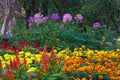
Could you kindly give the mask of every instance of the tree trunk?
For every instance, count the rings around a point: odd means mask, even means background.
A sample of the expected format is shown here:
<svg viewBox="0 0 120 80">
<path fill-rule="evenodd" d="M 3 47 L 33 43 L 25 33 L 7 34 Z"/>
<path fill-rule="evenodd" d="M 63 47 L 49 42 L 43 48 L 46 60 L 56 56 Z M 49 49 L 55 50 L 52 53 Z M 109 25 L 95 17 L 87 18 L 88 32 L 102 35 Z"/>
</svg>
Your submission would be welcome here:
<svg viewBox="0 0 120 80">
<path fill-rule="evenodd" d="M 1 30 L 0 35 L 5 35 L 5 34 L 7 31 L 9 21 L 10 15 L 10 7 L 8 7 L 8 4 L 6 0 L 5 3 L 5 10 L 4 15 L 5 13 L 2 26 Z"/>
<path fill-rule="evenodd" d="M 1 35 L 5 35 L 6 31 L 7 33 L 7 28 L 9 20 L 9 16 L 5 16 L 4 18 L 3 25 L 2 23 Z"/>
</svg>

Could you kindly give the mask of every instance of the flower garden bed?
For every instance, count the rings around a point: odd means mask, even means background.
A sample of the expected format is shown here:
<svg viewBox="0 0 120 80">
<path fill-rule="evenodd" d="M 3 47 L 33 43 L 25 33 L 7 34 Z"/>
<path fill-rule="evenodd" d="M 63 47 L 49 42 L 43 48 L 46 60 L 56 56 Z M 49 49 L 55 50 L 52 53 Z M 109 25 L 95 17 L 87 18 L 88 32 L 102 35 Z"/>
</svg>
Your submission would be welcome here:
<svg viewBox="0 0 120 80">
<path fill-rule="evenodd" d="M 10 36 L 11 35 L 6 35 L 9 39 L 5 38 L 1 38 L 0 47 L 0 79 L 5 80 L 120 80 L 120 49 L 118 49 L 119 45 L 119 38 L 111 38 L 108 36 L 106 36 L 110 33 L 106 33 L 105 26 L 100 26 L 102 25 L 98 22 L 93 23 L 93 28 L 87 28 L 87 32 L 81 29 L 77 22 L 66 23 L 73 20 L 71 14 L 65 14 L 63 17 L 63 21 L 61 21 L 65 24 L 59 25 L 62 23 L 53 26 L 55 20 L 61 18 L 56 14 L 52 14 L 51 18 L 53 21 L 47 21 L 47 23 L 48 24 L 44 23 L 41 25 L 45 27 L 39 27 L 40 23 L 42 23 L 38 21 L 46 22 L 48 18 L 43 16 L 38 13 L 33 17 L 29 17 L 28 21 L 30 25 L 30 26 L 34 26 L 31 24 L 35 23 L 34 27 L 32 27 L 28 30 L 24 28 L 22 29 L 17 29 L 17 27 L 13 29 L 13 31 L 14 35 Z M 76 14 L 75 19 L 81 23 L 82 23 L 83 18 L 81 14 Z M 43 47 L 41 47 L 45 44 L 47 44 Z M 24 27 L 23 25 L 22 27 L 18 27 L 20 28 Z M 87 45 L 82 45 L 85 44 Z"/>
<path fill-rule="evenodd" d="M 64 50 L 58 51 L 52 48 L 47 49 L 49 48 L 47 46 L 43 46 L 45 47 L 41 49 L 37 43 L 34 47 L 25 43 L 24 42 L 24 46 L 22 42 L 20 46 L 20 42 L 19 44 L 19 47 L 12 46 L 12 47 L 13 48 L 9 47 L 9 43 L 6 41 L 4 45 L 1 48 L 2 52 L 3 52 L 0 57 L 0 79 L 7 80 L 50 80 L 119 80 L 120 78 L 120 49 L 106 51 L 102 50 L 92 50 L 83 45 L 79 48 L 74 48 L 74 50 L 73 51 L 69 49 L 70 48 Z"/>
</svg>

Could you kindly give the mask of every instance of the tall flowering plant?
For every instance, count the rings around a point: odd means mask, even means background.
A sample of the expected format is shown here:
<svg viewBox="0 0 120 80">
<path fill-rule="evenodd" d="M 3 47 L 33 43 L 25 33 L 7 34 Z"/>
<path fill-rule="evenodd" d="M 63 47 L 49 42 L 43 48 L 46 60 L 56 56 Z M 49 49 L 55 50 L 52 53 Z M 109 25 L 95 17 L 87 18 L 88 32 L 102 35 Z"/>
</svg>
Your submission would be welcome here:
<svg viewBox="0 0 120 80">
<path fill-rule="evenodd" d="M 40 68 L 40 72 L 38 72 L 43 74 L 41 75 L 40 79 L 45 79 L 46 80 L 50 78 L 55 79 L 63 79 L 64 77 L 62 73 L 61 72 L 60 60 L 57 59 L 56 52 L 55 54 L 53 47 L 49 54 L 46 53 L 46 49 L 44 46 L 44 53 L 42 55 L 40 63 L 41 64 Z M 43 76 L 46 75 L 48 76 Z"/>
<path fill-rule="evenodd" d="M 65 24 L 67 21 L 72 21 L 72 15 L 68 13 L 65 13 L 63 16 L 62 22 Z"/>
<path fill-rule="evenodd" d="M 97 28 L 101 26 L 101 23 L 100 22 L 96 22 L 93 24 L 93 28 Z"/>
<path fill-rule="evenodd" d="M 52 15 L 50 17 L 51 20 L 56 20 L 60 18 L 59 14 L 55 13 L 52 13 Z"/>
<path fill-rule="evenodd" d="M 31 17 L 28 17 L 27 21 L 29 24 L 30 26 L 33 22 L 36 26 L 37 25 L 48 20 L 48 17 L 46 16 L 41 15 L 43 14 L 37 13 L 36 14 L 35 13 L 33 17 L 29 16 Z"/>
<path fill-rule="evenodd" d="M 74 16 L 75 19 L 80 21 L 81 23 L 83 20 L 83 16 L 80 14 L 76 14 L 75 18 Z"/>
</svg>

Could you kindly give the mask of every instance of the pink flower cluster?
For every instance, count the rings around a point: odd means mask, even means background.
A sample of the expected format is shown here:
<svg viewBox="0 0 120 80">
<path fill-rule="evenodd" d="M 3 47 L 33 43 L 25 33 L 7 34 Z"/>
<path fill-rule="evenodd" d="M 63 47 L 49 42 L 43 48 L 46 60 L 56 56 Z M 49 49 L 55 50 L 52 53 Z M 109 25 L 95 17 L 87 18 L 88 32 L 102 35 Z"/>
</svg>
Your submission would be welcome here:
<svg viewBox="0 0 120 80">
<path fill-rule="evenodd" d="M 66 23 L 68 21 L 72 21 L 72 15 L 68 13 L 67 13 L 63 15 L 63 23 Z"/>
<path fill-rule="evenodd" d="M 80 14 L 77 14 L 75 17 L 75 19 L 80 21 L 81 23 L 83 19 L 83 16 Z"/>
<path fill-rule="evenodd" d="M 72 21 L 72 15 L 68 13 L 67 13 L 63 15 L 63 23 L 66 23 L 68 21 Z M 81 14 L 77 14 L 74 18 L 74 19 L 79 21 L 82 22 L 83 20 L 83 16 Z"/>
<path fill-rule="evenodd" d="M 45 17 L 39 13 L 37 13 L 32 17 L 28 17 L 27 21 L 29 24 L 33 22 L 37 25 L 40 23 L 48 20 L 48 17 Z"/>
<path fill-rule="evenodd" d="M 100 22 L 96 22 L 93 24 L 93 28 L 97 28 L 101 26 Z"/>
</svg>

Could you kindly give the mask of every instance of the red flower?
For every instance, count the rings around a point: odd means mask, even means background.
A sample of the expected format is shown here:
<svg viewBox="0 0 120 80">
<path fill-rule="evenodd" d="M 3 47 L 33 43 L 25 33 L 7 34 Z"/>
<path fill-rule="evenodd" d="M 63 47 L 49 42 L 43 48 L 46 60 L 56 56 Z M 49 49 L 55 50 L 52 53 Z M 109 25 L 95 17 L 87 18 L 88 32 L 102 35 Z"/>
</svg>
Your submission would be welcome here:
<svg viewBox="0 0 120 80">
<path fill-rule="evenodd" d="M 36 74 L 36 78 L 39 78 L 39 74 L 37 72 Z"/>
<path fill-rule="evenodd" d="M 20 62 L 19 57 L 17 52 L 15 58 L 16 62 L 15 60 L 16 64 L 16 65 L 19 69 L 20 65 Z"/>
<path fill-rule="evenodd" d="M 50 59 L 53 60 L 56 58 L 56 55 L 53 48 L 52 49 L 50 53 Z"/>
<path fill-rule="evenodd" d="M 55 39 L 57 39 L 57 36 L 55 35 L 52 37 Z"/>
<path fill-rule="evenodd" d="M 24 63 L 23 61 L 24 65 L 26 65 L 27 61 L 25 57 L 24 58 Z"/>
<path fill-rule="evenodd" d="M 40 45 L 37 43 L 35 43 L 34 46 L 38 49 Z"/>
<path fill-rule="evenodd" d="M 48 69 L 49 59 L 48 55 L 46 53 L 46 47 L 44 47 L 44 53 L 42 54 L 41 61 L 40 60 L 41 64 L 43 64 L 40 68 L 45 71 L 46 70 Z"/>
<path fill-rule="evenodd" d="M 12 71 L 10 66 L 7 66 L 6 75 L 10 80 L 14 80 L 15 75 L 14 74 Z"/>
<path fill-rule="evenodd" d="M 4 43 L 4 48 L 5 48 L 9 47 L 10 43 L 9 41 L 8 41 Z"/>
<path fill-rule="evenodd" d="M 20 41 L 18 43 L 20 47 L 24 48 L 24 42 Z"/>
<path fill-rule="evenodd" d="M 48 66 L 49 65 L 45 64 L 41 66 L 40 69 L 44 70 L 44 71 L 48 70 Z"/>
<path fill-rule="evenodd" d="M 44 47 L 46 51 L 49 50 L 50 50 L 50 46 L 46 46 Z"/>
<path fill-rule="evenodd" d="M 17 47 L 16 46 L 12 46 L 12 47 L 8 49 L 12 50 L 16 52 L 17 51 Z"/>
<path fill-rule="evenodd" d="M 10 66 L 14 66 L 14 62 L 10 59 Z"/>
<path fill-rule="evenodd" d="M 45 49 L 41 48 L 38 50 L 42 51 Z"/>
<path fill-rule="evenodd" d="M 6 42 L 10 39 L 6 38 L 1 39 L 5 42 Z"/>
<path fill-rule="evenodd" d="M 16 55 L 14 59 L 12 61 L 10 58 L 10 65 L 11 67 L 15 67 L 19 68 L 20 66 L 20 62 L 19 57 L 17 52 Z"/>
<path fill-rule="evenodd" d="M 24 66 L 24 70 L 22 71 L 26 71 L 26 65 L 27 61 L 25 57 L 24 58 L 23 62 Z"/>
<path fill-rule="evenodd" d="M 45 64 L 49 63 L 49 59 L 45 51 L 42 55 L 41 59 L 41 63 Z"/>
</svg>

